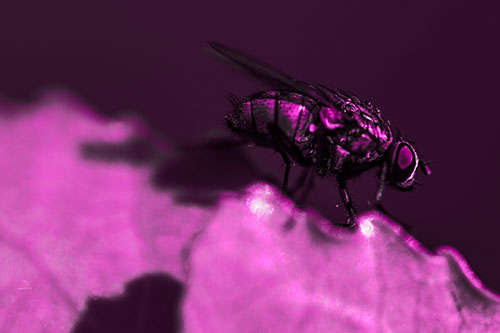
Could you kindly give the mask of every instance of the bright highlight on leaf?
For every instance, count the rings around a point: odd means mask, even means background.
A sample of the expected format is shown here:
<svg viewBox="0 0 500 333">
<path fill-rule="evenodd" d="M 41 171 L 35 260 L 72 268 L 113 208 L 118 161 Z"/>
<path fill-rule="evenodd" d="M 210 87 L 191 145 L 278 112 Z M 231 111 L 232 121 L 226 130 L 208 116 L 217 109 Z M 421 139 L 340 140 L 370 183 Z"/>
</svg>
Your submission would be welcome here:
<svg viewBox="0 0 500 333">
<path fill-rule="evenodd" d="M 265 184 L 257 184 L 250 189 L 251 195 L 247 199 L 247 204 L 252 214 L 256 215 L 259 219 L 263 216 L 272 214 L 274 209 L 273 204 L 269 202 L 269 198 L 272 194 L 272 192 L 269 185 Z"/>
<path fill-rule="evenodd" d="M 366 218 L 362 220 L 361 221 L 359 225 L 360 231 L 364 236 L 369 237 L 373 236 L 374 230 L 374 228 L 371 222 L 372 222 L 373 218 Z"/>
</svg>

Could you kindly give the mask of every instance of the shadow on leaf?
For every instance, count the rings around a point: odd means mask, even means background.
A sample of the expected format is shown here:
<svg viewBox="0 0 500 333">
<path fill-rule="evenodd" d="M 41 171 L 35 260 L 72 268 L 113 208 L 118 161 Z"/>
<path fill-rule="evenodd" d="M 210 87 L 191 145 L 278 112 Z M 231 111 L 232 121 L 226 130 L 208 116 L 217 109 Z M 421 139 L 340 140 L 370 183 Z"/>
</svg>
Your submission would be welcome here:
<svg viewBox="0 0 500 333">
<path fill-rule="evenodd" d="M 86 142 L 81 145 L 80 152 L 84 158 L 112 163 L 124 162 L 139 166 L 147 164 L 151 164 L 153 168 L 151 179 L 153 186 L 161 190 L 173 190 L 174 198 L 181 204 L 195 204 L 205 206 L 215 204 L 219 193 L 223 191 L 238 191 L 244 188 L 249 184 L 258 181 L 262 181 L 279 186 L 278 181 L 271 176 L 263 174 L 251 160 L 245 150 L 230 144 L 211 144 L 204 146 L 200 145 L 195 149 L 181 148 L 168 153 L 157 150 L 150 142 L 135 138 L 119 143 L 114 143 L 95 141 Z"/>
<path fill-rule="evenodd" d="M 111 333 L 115 332 L 132 333 L 177 332 L 181 330 L 182 325 L 179 306 L 183 292 L 183 285 L 178 281 L 165 273 L 155 273 L 143 276 L 128 282 L 124 289 L 124 293 L 118 296 L 108 298 L 102 297 L 92 298 L 87 301 L 86 308 L 72 329 L 71 333 Z"/>
</svg>

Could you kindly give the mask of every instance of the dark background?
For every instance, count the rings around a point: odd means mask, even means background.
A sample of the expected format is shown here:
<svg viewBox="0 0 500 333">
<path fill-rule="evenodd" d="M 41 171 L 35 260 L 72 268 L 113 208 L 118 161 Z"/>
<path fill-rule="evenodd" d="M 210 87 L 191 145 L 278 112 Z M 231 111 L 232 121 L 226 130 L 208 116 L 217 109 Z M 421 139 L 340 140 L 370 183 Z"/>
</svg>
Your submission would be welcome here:
<svg viewBox="0 0 500 333">
<path fill-rule="evenodd" d="M 498 85 L 499 65 L 497 9 L 484 4 L 460 1 L 378 2 L 373 1 L 285 2 L 277 3 L 262 1 L 226 2 L 104 1 L 89 0 L 84 2 L 54 1 L 11 1 L 0 4 L 0 95 L 11 100 L 25 101 L 35 99 L 41 89 L 54 86 L 67 88 L 104 113 L 110 115 L 135 114 L 146 120 L 165 140 L 179 142 L 202 140 L 212 130 L 223 132 L 223 116 L 231 109 L 224 97 L 224 90 L 229 90 L 241 97 L 265 87 L 218 61 L 206 51 L 204 41 L 218 41 L 246 51 L 280 68 L 296 77 L 346 89 L 371 100 L 382 109 L 383 116 L 415 142 L 417 150 L 429 160 L 438 160 L 432 165 L 433 175 L 425 178 L 420 172 L 418 180 L 425 185 L 414 193 L 404 194 L 390 189 L 385 192 L 384 204 L 391 213 L 411 226 L 416 237 L 430 250 L 447 244 L 458 249 L 481 280 L 493 290 L 500 292 L 498 196 L 500 181 Z M 279 184 L 283 170 L 279 155 L 257 148 L 227 154 L 211 163 L 200 163 L 201 157 L 183 158 L 188 167 L 222 184 L 231 180 L 227 187 L 233 189 L 269 173 Z M 344 217 L 335 183 L 331 180 L 319 181 L 310 198 L 311 205 L 329 218 L 338 221 Z M 373 199 L 376 181 L 373 172 L 364 175 L 351 186 L 354 200 L 360 210 L 369 209 L 367 201 Z M 194 178 L 186 188 L 196 191 L 196 182 L 204 183 L 204 178 Z M 298 174 L 298 169 L 292 170 L 294 177 Z"/>
</svg>

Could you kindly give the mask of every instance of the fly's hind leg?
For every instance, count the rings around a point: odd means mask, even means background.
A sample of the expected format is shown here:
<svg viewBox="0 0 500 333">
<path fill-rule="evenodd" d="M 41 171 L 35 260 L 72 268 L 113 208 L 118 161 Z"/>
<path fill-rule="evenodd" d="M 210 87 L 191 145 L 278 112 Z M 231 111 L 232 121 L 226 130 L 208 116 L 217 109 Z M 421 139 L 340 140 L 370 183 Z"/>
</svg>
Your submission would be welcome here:
<svg viewBox="0 0 500 333">
<path fill-rule="evenodd" d="M 273 124 L 274 125 L 270 125 L 268 129 L 274 146 L 277 152 L 279 152 L 283 159 L 286 165 L 286 167 L 282 189 L 285 194 L 287 189 L 288 184 L 288 180 L 291 167 L 293 164 L 292 159 L 301 165 L 310 165 L 310 162 L 304 159 L 303 154 L 299 148 L 288 138 L 279 127 Z M 299 186 L 294 190 L 300 189 L 305 181 L 306 180 L 308 171 L 306 170 L 300 178 L 299 181 Z M 308 184 L 308 186 L 312 187 L 312 184 Z"/>
<path fill-rule="evenodd" d="M 337 175 L 337 180 L 341 197 L 344 204 L 347 210 L 349 218 L 349 220 L 347 224 L 342 226 L 349 226 L 351 227 L 355 225 L 356 212 L 352 203 L 351 198 L 348 191 L 345 180 L 341 175 Z"/>
</svg>

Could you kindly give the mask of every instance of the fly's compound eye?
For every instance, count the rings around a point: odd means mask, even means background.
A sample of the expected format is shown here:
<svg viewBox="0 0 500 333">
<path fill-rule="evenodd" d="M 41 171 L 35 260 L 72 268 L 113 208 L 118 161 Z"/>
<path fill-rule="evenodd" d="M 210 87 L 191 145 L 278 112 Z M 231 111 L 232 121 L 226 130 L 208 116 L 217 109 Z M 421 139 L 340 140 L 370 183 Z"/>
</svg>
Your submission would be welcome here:
<svg viewBox="0 0 500 333">
<path fill-rule="evenodd" d="M 394 184 L 398 187 L 402 189 L 411 189 L 413 184 L 415 180 L 415 175 L 417 167 L 419 164 L 418 158 L 416 152 L 412 146 L 408 143 L 403 141 L 399 141 L 395 146 L 394 150 L 392 154 L 391 165 L 391 179 Z"/>
</svg>

